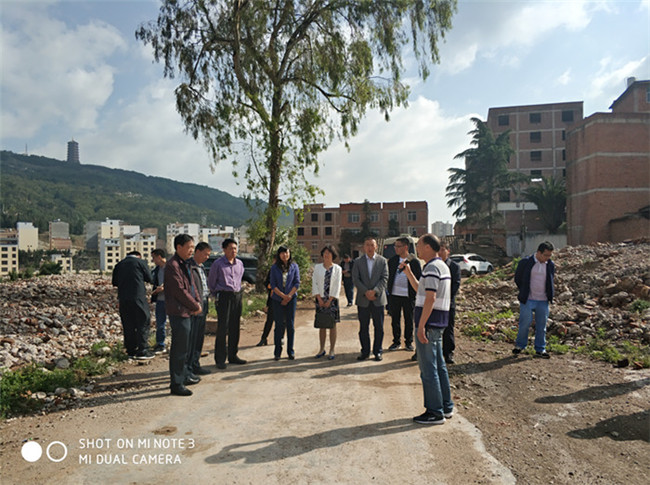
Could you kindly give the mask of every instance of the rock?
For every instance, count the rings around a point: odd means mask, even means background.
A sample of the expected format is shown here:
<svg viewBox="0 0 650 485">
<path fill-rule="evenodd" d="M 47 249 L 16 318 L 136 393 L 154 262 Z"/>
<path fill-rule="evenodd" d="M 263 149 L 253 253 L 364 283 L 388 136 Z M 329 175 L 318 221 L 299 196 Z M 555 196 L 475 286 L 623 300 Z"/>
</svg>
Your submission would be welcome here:
<svg viewBox="0 0 650 485">
<path fill-rule="evenodd" d="M 68 369 L 70 366 L 70 361 L 66 358 L 63 357 L 56 360 L 55 363 L 56 368 L 61 369 Z"/>
<path fill-rule="evenodd" d="M 68 391 L 67 389 L 62 387 L 59 387 L 55 389 L 54 394 L 57 396 L 61 396 L 68 393 Z"/>
<path fill-rule="evenodd" d="M 111 348 L 107 346 L 103 346 L 95 351 L 95 354 L 99 356 L 110 355 L 111 353 Z"/>
</svg>

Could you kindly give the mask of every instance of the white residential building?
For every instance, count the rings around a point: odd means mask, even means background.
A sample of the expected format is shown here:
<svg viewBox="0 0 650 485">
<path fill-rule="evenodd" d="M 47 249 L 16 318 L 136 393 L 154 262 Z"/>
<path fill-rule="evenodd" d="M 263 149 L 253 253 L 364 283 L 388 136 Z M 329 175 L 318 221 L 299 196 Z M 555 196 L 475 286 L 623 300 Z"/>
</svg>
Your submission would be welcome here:
<svg viewBox="0 0 650 485">
<path fill-rule="evenodd" d="M 29 222 L 17 222 L 18 245 L 18 249 L 22 251 L 34 251 L 38 249 L 38 228 L 33 226 L 33 223 Z"/>
</svg>

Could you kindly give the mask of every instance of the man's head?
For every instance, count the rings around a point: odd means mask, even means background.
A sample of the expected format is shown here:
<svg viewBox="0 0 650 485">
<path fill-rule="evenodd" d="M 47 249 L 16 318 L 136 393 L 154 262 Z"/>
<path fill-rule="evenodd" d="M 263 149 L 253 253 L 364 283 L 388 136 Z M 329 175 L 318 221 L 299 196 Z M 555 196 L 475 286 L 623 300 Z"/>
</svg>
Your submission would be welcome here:
<svg viewBox="0 0 650 485">
<path fill-rule="evenodd" d="M 440 258 L 444 261 L 446 261 L 450 255 L 450 251 L 447 244 L 444 240 L 440 240 L 440 249 L 438 253 Z"/>
<path fill-rule="evenodd" d="M 162 249 L 154 249 L 151 254 L 153 263 L 157 266 L 160 267 L 164 266 L 166 263 L 166 252 Z"/>
<path fill-rule="evenodd" d="M 134 256 L 138 258 L 142 258 L 142 254 L 139 251 L 135 250 L 128 253 L 127 252 L 127 256 Z"/>
<path fill-rule="evenodd" d="M 208 243 L 204 242 L 199 242 L 196 246 L 194 250 L 194 259 L 197 264 L 201 264 L 205 262 L 209 258 L 212 248 Z"/>
<path fill-rule="evenodd" d="M 419 257 L 425 261 L 429 261 L 437 256 L 440 249 L 440 243 L 439 239 L 435 236 L 428 233 L 421 236 L 418 241 L 417 246 L 417 252 Z"/>
<path fill-rule="evenodd" d="M 409 250 L 409 246 L 410 242 L 408 238 L 402 237 L 396 240 L 394 244 L 396 254 L 402 258 L 406 258 L 408 254 Z"/>
<path fill-rule="evenodd" d="M 231 238 L 227 238 L 222 242 L 222 247 L 225 257 L 232 263 L 237 256 L 238 248 L 237 242 Z"/>
<path fill-rule="evenodd" d="M 552 243 L 548 241 L 543 241 L 545 242 L 540 243 L 537 250 L 536 255 L 537 260 L 544 263 L 551 259 L 552 254 L 554 247 Z"/>
<path fill-rule="evenodd" d="M 349 262 L 351 259 L 350 255 L 348 254 L 344 254 L 343 259 L 345 262 Z"/>
<path fill-rule="evenodd" d="M 377 248 L 377 243 L 374 237 L 366 237 L 364 240 L 364 251 L 366 255 L 370 258 L 373 258 L 376 252 Z"/>
<path fill-rule="evenodd" d="M 174 245 L 176 252 L 181 259 L 185 261 L 191 257 L 193 253 L 194 249 L 194 242 L 193 237 L 187 234 L 178 234 L 174 239 Z"/>
</svg>

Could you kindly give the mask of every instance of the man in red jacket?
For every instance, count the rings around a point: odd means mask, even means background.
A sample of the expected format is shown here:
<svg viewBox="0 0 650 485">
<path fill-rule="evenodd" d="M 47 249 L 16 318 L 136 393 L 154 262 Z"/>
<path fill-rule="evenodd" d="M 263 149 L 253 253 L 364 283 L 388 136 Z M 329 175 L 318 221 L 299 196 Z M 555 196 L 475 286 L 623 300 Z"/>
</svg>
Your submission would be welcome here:
<svg viewBox="0 0 650 485">
<path fill-rule="evenodd" d="M 182 396 L 192 396 L 192 391 L 187 389 L 186 385 L 199 383 L 200 378 L 188 373 L 186 363 L 190 344 L 191 316 L 201 314 L 201 296 L 198 291 L 191 273 L 191 269 L 188 261 L 194 252 L 194 242 L 192 237 L 187 234 L 179 234 L 174 240 L 175 254 L 170 258 L 165 267 L 164 276 L 165 308 L 170 320 L 172 339 L 169 357 L 170 379 L 170 386 L 171 394 Z"/>
</svg>

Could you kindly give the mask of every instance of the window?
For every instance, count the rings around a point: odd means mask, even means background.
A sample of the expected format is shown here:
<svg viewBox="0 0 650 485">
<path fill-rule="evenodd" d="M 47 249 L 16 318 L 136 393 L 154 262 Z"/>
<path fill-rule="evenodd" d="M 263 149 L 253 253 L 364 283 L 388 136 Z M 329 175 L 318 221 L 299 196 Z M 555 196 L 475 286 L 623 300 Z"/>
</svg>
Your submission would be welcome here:
<svg viewBox="0 0 650 485">
<path fill-rule="evenodd" d="M 318 234 L 318 227 L 312 227 L 311 230 L 311 235 L 313 236 L 317 236 Z"/>
<path fill-rule="evenodd" d="M 649 103 L 650 103 L 650 86 L 646 88 L 646 102 Z"/>
<path fill-rule="evenodd" d="M 565 122 L 573 122 L 574 120 L 574 112 L 571 110 L 566 110 L 562 111 L 562 121 Z"/>
<path fill-rule="evenodd" d="M 318 214 L 316 213 L 312 213 L 311 216 L 311 221 L 313 222 L 317 222 L 318 220 Z"/>
<path fill-rule="evenodd" d="M 318 242 L 316 241 L 312 241 L 311 246 L 312 249 L 314 250 L 318 249 Z"/>
<path fill-rule="evenodd" d="M 328 226 L 329 227 L 325 227 L 325 235 L 327 236 L 331 236 L 332 234 L 332 227 Z"/>
<path fill-rule="evenodd" d="M 297 231 L 297 235 L 300 236 L 304 236 L 304 227 L 298 227 Z"/>
<path fill-rule="evenodd" d="M 564 130 L 562 130 L 562 141 L 565 141 L 566 139 L 566 131 Z"/>
<path fill-rule="evenodd" d="M 532 124 L 536 124 L 541 123 L 541 113 L 530 113 L 529 116 L 529 122 Z"/>
<path fill-rule="evenodd" d="M 348 218 L 348 223 L 358 223 L 360 220 L 359 213 L 348 213 L 347 220 Z"/>
<path fill-rule="evenodd" d="M 530 132 L 529 137 L 530 135 L 530 142 L 533 143 L 537 143 L 541 142 L 541 132 L 539 131 L 535 131 L 537 132 Z"/>
<path fill-rule="evenodd" d="M 564 148 L 562 151 L 562 160 L 565 161 L 566 159 L 566 151 Z"/>
<path fill-rule="evenodd" d="M 325 221 L 328 222 L 332 221 L 332 213 L 325 213 Z"/>
<path fill-rule="evenodd" d="M 538 162 L 542 160 L 542 152 L 538 150 L 534 151 L 531 151 L 530 154 L 530 161 L 533 162 Z"/>
<path fill-rule="evenodd" d="M 398 219 L 398 212 L 394 211 L 390 211 L 392 212 L 389 212 L 389 221 L 397 221 Z"/>
<path fill-rule="evenodd" d="M 416 211 L 408 211 L 407 214 L 407 220 L 410 221 L 416 221 L 417 219 L 417 215 Z"/>
<path fill-rule="evenodd" d="M 563 169 L 562 172 L 562 176 L 565 177 L 566 177 L 566 169 Z"/>
<path fill-rule="evenodd" d="M 376 212 L 371 212 L 373 213 L 369 213 L 369 221 L 372 222 L 378 222 L 379 220 L 379 214 Z"/>
<path fill-rule="evenodd" d="M 531 170 L 531 174 L 530 172 L 531 177 L 540 178 L 542 175 L 542 171 L 540 170 Z"/>
<path fill-rule="evenodd" d="M 509 115 L 499 115 L 498 118 L 498 126 L 509 126 Z"/>
</svg>

